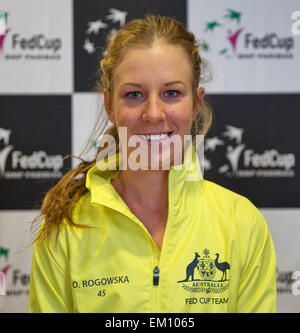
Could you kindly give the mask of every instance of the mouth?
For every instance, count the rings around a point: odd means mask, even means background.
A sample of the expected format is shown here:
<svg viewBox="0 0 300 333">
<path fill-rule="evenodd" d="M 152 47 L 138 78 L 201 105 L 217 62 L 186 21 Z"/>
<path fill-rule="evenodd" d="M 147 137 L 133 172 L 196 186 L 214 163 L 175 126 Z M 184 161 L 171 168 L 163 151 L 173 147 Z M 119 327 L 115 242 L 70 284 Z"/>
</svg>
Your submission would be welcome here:
<svg viewBox="0 0 300 333">
<path fill-rule="evenodd" d="M 165 133 L 164 133 L 148 134 L 136 134 L 141 138 L 150 142 L 155 141 L 161 141 L 166 139 L 170 137 L 173 133 L 173 131 Z"/>
</svg>

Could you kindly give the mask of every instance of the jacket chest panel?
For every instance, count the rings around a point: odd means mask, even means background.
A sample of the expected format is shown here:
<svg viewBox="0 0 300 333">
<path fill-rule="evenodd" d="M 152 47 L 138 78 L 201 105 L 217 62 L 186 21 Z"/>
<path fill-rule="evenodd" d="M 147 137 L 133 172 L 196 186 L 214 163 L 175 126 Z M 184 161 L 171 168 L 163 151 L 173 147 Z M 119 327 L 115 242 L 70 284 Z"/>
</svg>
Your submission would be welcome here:
<svg viewBox="0 0 300 333">
<path fill-rule="evenodd" d="M 72 279 L 72 292 L 75 312 L 149 312 L 150 308 L 149 300 L 151 296 L 152 277 L 151 272 L 151 266 L 147 270 L 140 259 L 130 255 L 116 252 L 113 257 L 109 257 L 99 256 L 96 262 L 87 261 L 86 265 L 82 268 L 81 272 L 77 271 L 77 274 L 73 274 Z M 133 295 L 139 295 L 136 299 Z"/>
<path fill-rule="evenodd" d="M 135 222 L 121 215 L 115 215 L 113 221 L 108 219 L 104 225 L 105 232 L 101 234 L 94 233 L 85 245 L 80 242 L 81 250 L 90 254 L 88 260 L 82 261 L 78 267 L 72 270 L 72 291 L 75 311 L 99 312 L 223 312 L 234 311 L 237 280 L 239 273 L 239 263 L 237 255 L 238 249 L 231 232 L 224 228 L 224 232 L 215 233 L 220 216 L 205 216 L 200 211 L 189 215 L 190 220 L 184 220 L 180 223 L 170 223 L 166 229 L 162 251 L 159 252 L 146 229 Z M 158 285 L 154 286 L 154 270 L 156 266 L 159 270 L 158 277 Z M 77 262 L 75 257 L 71 266 L 76 267 Z"/>
</svg>

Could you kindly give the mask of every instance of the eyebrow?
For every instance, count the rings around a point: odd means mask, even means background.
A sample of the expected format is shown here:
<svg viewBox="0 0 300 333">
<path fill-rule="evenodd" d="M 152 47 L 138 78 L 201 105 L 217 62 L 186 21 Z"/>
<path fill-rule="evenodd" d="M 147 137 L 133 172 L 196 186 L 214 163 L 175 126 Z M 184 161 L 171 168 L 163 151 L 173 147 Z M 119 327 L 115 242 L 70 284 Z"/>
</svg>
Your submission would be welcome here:
<svg viewBox="0 0 300 333">
<path fill-rule="evenodd" d="M 127 86 L 127 85 L 136 87 L 141 88 L 143 87 L 143 85 L 139 83 L 135 82 L 126 82 L 121 85 L 122 86 Z M 171 86 L 177 84 L 181 84 L 185 86 L 186 86 L 184 82 L 178 80 L 176 81 L 171 81 L 164 84 L 164 86 Z"/>
<path fill-rule="evenodd" d="M 142 88 L 142 84 L 134 82 L 126 82 L 124 83 L 120 86 L 125 86 L 130 85 L 128 86 L 133 86 L 137 87 Z"/>
<path fill-rule="evenodd" d="M 177 84 L 181 84 L 185 86 L 186 86 L 184 82 L 178 80 L 176 81 L 172 81 L 164 84 L 165 86 L 169 86 Z"/>
</svg>

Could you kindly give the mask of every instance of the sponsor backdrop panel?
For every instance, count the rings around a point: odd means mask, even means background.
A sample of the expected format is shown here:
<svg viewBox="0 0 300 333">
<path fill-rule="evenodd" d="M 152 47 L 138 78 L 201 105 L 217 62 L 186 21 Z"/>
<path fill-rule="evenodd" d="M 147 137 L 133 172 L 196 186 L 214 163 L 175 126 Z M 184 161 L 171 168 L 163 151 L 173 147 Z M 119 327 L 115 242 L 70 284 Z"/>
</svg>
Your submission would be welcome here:
<svg viewBox="0 0 300 333">
<path fill-rule="evenodd" d="M 84 1 L 78 0 L 74 0 L 74 31 L 75 91 L 90 91 L 93 87 L 96 76 L 96 71 L 98 67 L 98 63 L 102 56 L 107 36 L 119 29 L 127 22 L 133 19 L 141 17 L 147 13 L 151 13 L 170 16 L 175 18 L 182 22 L 186 25 L 186 0 L 173 0 L 171 4 L 169 0 L 151 0 L 135 1 L 129 0 L 125 1 L 121 0 L 88 0 Z"/>
<path fill-rule="evenodd" d="M 267 221 L 273 238 L 277 259 L 277 274 L 278 312 L 300 312 L 300 284 L 292 276 L 293 272 L 300 271 L 299 241 L 300 237 L 300 209 L 264 209 L 266 208 L 260 210 Z M 295 295 L 295 290 L 298 290 L 298 295 Z"/>
<path fill-rule="evenodd" d="M 177 18 L 195 32 L 203 50 L 201 54 L 211 62 L 214 79 L 205 85 L 214 109 L 215 119 L 205 144 L 205 177 L 250 198 L 260 209 L 266 218 L 273 237 L 277 254 L 278 312 L 300 312 L 299 297 L 292 294 L 292 272 L 300 270 L 299 255 L 297 249 L 300 237 L 299 223 L 299 191 L 296 186 L 299 182 L 299 136 L 295 125 L 299 123 L 300 83 L 295 73 L 299 73 L 299 50 L 300 36 L 291 35 L 291 13 L 299 9 L 298 1 L 256 0 L 250 2 L 229 0 L 225 1 L 209 0 L 170 1 L 98 0 L 79 1 L 39 0 L 0 0 L 0 127 L 0 270 L 5 273 L 7 296 L 0 296 L 0 312 L 26 312 L 32 249 L 17 254 L 29 242 L 28 223 L 38 213 L 32 210 L 47 190 L 70 167 L 71 159 L 62 162 L 62 157 L 70 153 L 80 155 L 85 146 L 91 149 L 82 155 L 90 160 L 96 151 L 97 137 L 90 135 L 102 106 L 102 96 L 87 92 L 92 89 L 99 60 L 102 55 L 105 37 L 109 33 L 113 33 L 131 19 L 142 16 L 147 12 L 158 13 Z M 79 160 L 72 159 L 73 167 Z"/>
<path fill-rule="evenodd" d="M 294 11 L 299 10 L 299 0 L 284 1 L 280 0 L 255 0 L 251 1 L 229 0 L 224 1 L 214 0 L 188 0 L 188 26 L 197 36 L 203 50 L 202 55 L 210 61 L 212 65 L 214 78 L 207 86 L 211 92 L 219 93 L 254 92 L 298 92 L 300 88 L 300 82 L 295 73 L 299 71 L 300 41 L 299 37 L 293 35 L 291 30 L 292 24 L 291 16 Z"/>
<path fill-rule="evenodd" d="M 40 203 L 41 197 L 53 184 L 57 182 L 70 167 L 70 160 L 63 160 L 64 156 L 71 153 L 71 96 L 41 95 L 37 96 L 25 95 L 23 96 L 0 96 L 0 171 L 1 179 L 0 202 L 0 209 L 31 209 Z"/>
<path fill-rule="evenodd" d="M 26 0 L 25 2 L 17 0 L 1 0 L 0 5 L 0 10 L 2 13 L 0 20 L 0 25 L 6 34 L 0 33 L 2 36 L 0 40 L 0 71 L 1 75 L 0 86 L 0 93 L 70 93 L 72 89 L 72 83 L 73 65 L 72 58 L 73 54 L 72 45 L 72 0 Z"/>
<path fill-rule="evenodd" d="M 25 249 L 34 237 L 30 230 L 31 225 L 29 222 L 37 215 L 38 211 L 24 211 L 20 210 L 16 211 L 10 211 L 0 210 L 0 270 L 5 274 L 0 277 L 2 285 L 5 283 L 6 294 L 0 296 L 0 313 L 17 312 L 27 312 L 30 274 L 32 253 L 33 249 L 32 247 Z"/>
<path fill-rule="evenodd" d="M 111 125 L 104 109 L 103 100 L 103 95 L 96 93 L 75 93 L 72 97 L 72 153 L 74 157 L 72 160 L 72 166 L 75 167 L 81 161 L 75 157 L 80 157 L 90 161 L 95 157 L 97 144 L 100 138 L 96 136 L 99 131 L 99 126 L 107 122 L 107 126 Z"/>
<path fill-rule="evenodd" d="M 298 127 L 299 119 L 300 94 L 234 95 L 228 94 L 224 95 L 209 95 L 214 111 L 214 119 L 212 127 L 205 141 L 205 178 L 213 181 L 247 197 L 258 207 L 300 207 L 300 191 L 299 187 L 300 179 L 299 149 L 300 139 Z"/>
</svg>

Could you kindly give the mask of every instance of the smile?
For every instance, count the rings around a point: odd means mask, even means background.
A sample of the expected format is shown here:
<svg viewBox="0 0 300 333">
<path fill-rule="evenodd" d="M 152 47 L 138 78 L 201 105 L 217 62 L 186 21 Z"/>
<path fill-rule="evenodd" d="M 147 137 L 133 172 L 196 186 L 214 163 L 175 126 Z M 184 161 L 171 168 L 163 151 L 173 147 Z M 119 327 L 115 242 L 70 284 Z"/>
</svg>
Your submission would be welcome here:
<svg viewBox="0 0 300 333">
<path fill-rule="evenodd" d="M 152 135 L 148 135 L 136 134 L 140 137 L 145 140 L 152 141 L 156 141 L 163 140 L 167 138 L 168 138 L 171 133 L 171 132 L 169 133 L 165 133 Z"/>
</svg>

